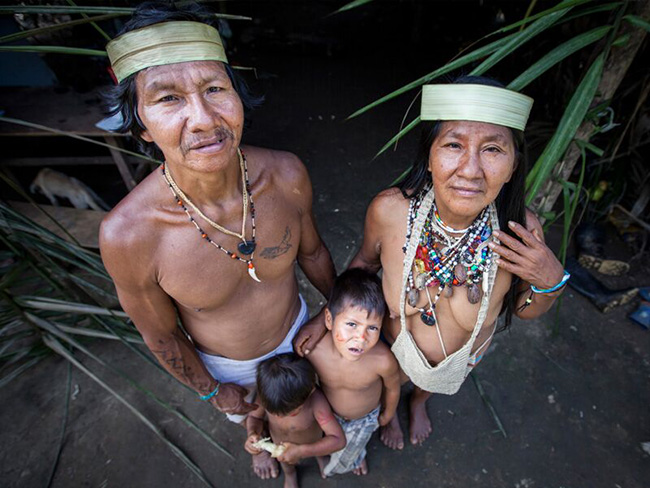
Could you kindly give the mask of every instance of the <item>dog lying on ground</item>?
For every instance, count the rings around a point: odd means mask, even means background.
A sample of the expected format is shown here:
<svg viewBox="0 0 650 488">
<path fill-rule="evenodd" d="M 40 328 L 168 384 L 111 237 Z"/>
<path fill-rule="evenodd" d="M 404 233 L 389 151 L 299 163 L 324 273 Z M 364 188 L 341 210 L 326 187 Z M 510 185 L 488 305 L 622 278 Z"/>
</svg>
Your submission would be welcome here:
<svg viewBox="0 0 650 488">
<path fill-rule="evenodd" d="M 58 206 L 58 202 L 56 197 L 63 198 L 67 198 L 75 208 L 84 209 L 90 208 L 94 210 L 110 210 L 110 208 L 98 195 L 82 182 L 75 178 L 49 168 L 43 168 L 38 174 L 30 186 L 30 192 L 35 193 L 40 192 L 48 198 L 52 205 Z"/>
</svg>

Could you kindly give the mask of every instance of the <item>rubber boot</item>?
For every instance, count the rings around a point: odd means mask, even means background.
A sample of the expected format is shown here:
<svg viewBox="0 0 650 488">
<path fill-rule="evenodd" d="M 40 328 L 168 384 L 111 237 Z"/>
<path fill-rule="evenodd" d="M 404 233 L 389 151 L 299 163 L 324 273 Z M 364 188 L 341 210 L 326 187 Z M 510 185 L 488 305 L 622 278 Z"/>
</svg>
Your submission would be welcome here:
<svg viewBox="0 0 650 488">
<path fill-rule="evenodd" d="M 637 295 L 639 290 L 635 287 L 618 290 L 612 290 L 608 288 L 596 279 L 573 258 L 567 258 L 566 268 L 571 274 L 571 278 L 568 283 L 571 287 L 586 297 L 600 310 L 606 314 L 616 307 L 630 302 Z"/>
<path fill-rule="evenodd" d="M 594 270 L 604 275 L 619 276 L 626 274 L 629 270 L 629 264 L 622 261 L 608 259 L 605 257 L 604 246 L 606 239 L 606 234 L 602 226 L 592 223 L 583 223 L 576 229 L 575 240 L 578 251 L 578 261 L 584 268 Z"/>
</svg>

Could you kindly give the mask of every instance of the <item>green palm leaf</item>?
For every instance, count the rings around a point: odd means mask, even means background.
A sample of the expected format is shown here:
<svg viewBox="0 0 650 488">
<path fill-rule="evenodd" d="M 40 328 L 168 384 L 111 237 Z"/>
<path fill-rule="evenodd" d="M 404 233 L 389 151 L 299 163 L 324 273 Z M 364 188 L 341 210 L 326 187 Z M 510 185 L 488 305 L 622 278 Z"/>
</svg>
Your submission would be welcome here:
<svg viewBox="0 0 650 488">
<path fill-rule="evenodd" d="M 484 57 L 494 52 L 517 34 L 513 34 L 504 38 L 500 39 L 467 54 L 457 59 L 434 71 L 429 73 L 369 104 L 356 111 L 347 118 L 350 119 L 362 114 L 375 107 L 408 91 L 432 80 Z"/>
<path fill-rule="evenodd" d="M 95 56 L 107 57 L 106 51 L 90 49 L 61 46 L 33 46 L 19 45 L 13 46 L 0 46 L 0 52 L 24 52 L 47 53 Z"/>
<path fill-rule="evenodd" d="M 420 116 L 418 116 L 401 130 L 386 143 L 375 156 L 375 158 L 381 154 L 386 150 L 392 145 L 397 142 L 420 122 Z"/>
<path fill-rule="evenodd" d="M 584 118 L 595 95 L 602 74 L 604 63 L 604 53 L 601 53 L 591 66 L 573 95 L 559 123 L 556 131 L 533 167 L 526 180 L 527 197 L 526 202 L 527 206 L 531 203 L 557 163 L 567 149 Z"/>
<path fill-rule="evenodd" d="M 568 12 L 571 8 L 563 8 L 541 18 L 522 31 L 513 36 L 482 63 L 469 74 L 472 75 L 480 75 L 484 73 L 506 57 L 510 55 L 523 45 L 534 37 L 552 26 Z"/>
<path fill-rule="evenodd" d="M 625 15 L 623 18 L 633 25 L 644 29 L 649 32 L 650 32 L 650 23 L 647 21 L 639 17 L 632 15 Z"/>
<path fill-rule="evenodd" d="M 0 37 L 0 43 L 4 43 L 16 41 L 18 40 L 50 33 L 59 30 L 86 24 L 90 22 L 98 22 L 118 17 L 120 14 L 108 14 L 85 18 L 44 27 L 26 30 Z"/>
<path fill-rule="evenodd" d="M 331 15 L 352 9 L 356 8 L 365 4 L 372 2 L 374 0 L 355 0 L 353 1 L 348 3 L 338 9 L 331 14 L 329 15 Z"/>
<path fill-rule="evenodd" d="M 566 0 L 553 7 L 523 19 L 493 32 L 490 36 L 499 33 L 504 33 L 515 29 L 538 19 L 567 8 L 571 8 L 583 4 L 593 2 L 593 0 Z"/>
<path fill-rule="evenodd" d="M 602 26 L 577 36 L 555 48 L 527 69 L 511 82 L 507 87 L 512 90 L 519 91 L 526 87 L 528 84 L 540 76 L 549 69 L 572 54 L 588 45 L 601 39 L 611 30 L 612 26 Z"/>
</svg>

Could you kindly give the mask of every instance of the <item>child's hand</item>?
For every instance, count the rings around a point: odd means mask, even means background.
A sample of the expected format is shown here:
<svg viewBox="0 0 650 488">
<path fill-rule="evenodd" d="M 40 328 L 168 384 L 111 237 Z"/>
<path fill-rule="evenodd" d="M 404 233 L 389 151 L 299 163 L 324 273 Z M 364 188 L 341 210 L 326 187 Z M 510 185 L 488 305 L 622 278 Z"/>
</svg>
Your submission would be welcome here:
<svg viewBox="0 0 650 488">
<path fill-rule="evenodd" d="M 380 426 L 383 427 L 389 424 L 394 416 L 394 414 L 389 416 L 388 416 L 386 412 L 384 410 L 379 416 L 378 421 Z"/>
<path fill-rule="evenodd" d="M 295 464 L 299 462 L 302 458 L 301 446 L 293 443 L 287 442 L 283 442 L 282 444 L 286 449 L 283 454 L 277 457 L 277 460 L 282 463 L 289 464 Z"/>
<path fill-rule="evenodd" d="M 245 443 L 244 447 L 247 452 L 253 455 L 261 454 L 262 450 L 253 446 L 253 444 L 261 440 L 261 436 L 260 436 L 256 434 L 252 434 L 250 435 L 249 435 Z"/>
</svg>

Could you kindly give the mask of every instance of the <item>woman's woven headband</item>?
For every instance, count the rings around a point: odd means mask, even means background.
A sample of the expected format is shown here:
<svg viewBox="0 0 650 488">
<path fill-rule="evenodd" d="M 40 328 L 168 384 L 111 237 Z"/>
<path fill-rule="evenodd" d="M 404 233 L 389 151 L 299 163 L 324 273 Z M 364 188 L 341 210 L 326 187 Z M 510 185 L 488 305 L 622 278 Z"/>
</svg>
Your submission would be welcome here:
<svg viewBox="0 0 650 488">
<path fill-rule="evenodd" d="M 462 120 L 484 122 L 500 125 L 524 131 L 533 103 L 533 99 L 525 95 L 504 88 L 475 84 L 437 84 L 423 86 L 421 112 L 421 120 Z"/>
</svg>

